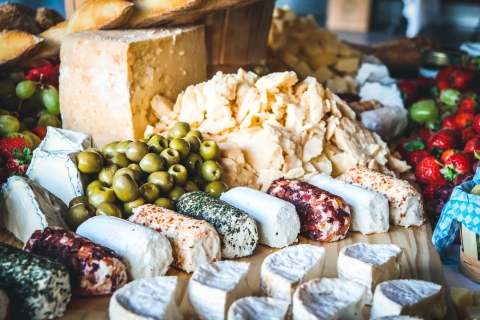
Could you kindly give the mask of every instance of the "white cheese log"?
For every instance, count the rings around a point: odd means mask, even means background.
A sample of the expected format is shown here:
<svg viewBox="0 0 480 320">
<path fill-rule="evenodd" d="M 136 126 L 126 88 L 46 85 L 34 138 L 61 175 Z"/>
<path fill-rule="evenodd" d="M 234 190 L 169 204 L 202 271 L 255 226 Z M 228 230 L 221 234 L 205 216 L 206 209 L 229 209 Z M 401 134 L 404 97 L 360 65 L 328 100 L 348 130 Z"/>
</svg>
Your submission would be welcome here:
<svg viewBox="0 0 480 320">
<path fill-rule="evenodd" d="M 339 254 L 337 265 L 338 277 L 340 278 L 357 282 L 366 286 L 368 290 L 366 303 L 371 305 L 374 291 L 378 284 L 385 281 L 398 279 L 402 277 L 402 271 L 400 263 L 402 255 L 402 248 L 393 244 L 378 244 L 358 243 L 343 247 Z"/>
<path fill-rule="evenodd" d="M 38 147 L 41 150 L 50 152 L 66 150 L 77 150 L 82 151 L 93 146 L 91 135 L 87 133 L 74 131 L 70 130 L 61 129 L 53 127 L 47 127 L 47 134 Z"/>
<path fill-rule="evenodd" d="M 164 235 L 169 240 L 173 250 L 173 261 L 172 265 L 184 270 L 188 273 L 193 272 L 200 265 L 205 263 L 221 261 L 221 252 L 220 239 L 214 228 L 208 222 L 201 220 L 197 220 L 184 215 L 179 214 L 171 210 L 150 204 L 134 208 L 134 214 L 127 219 L 131 222 L 145 226 L 157 231 Z"/>
<path fill-rule="evenodd" d="M 291 302 L 292 296 L 298 286 L 303 283 L 312 279 L 320 277 L 324 269 L 325 263 L 325 249 L 322 247 L 304 244 L 288 247 L 278 251 L 266 257 L 261 266 L 261 290 L 263 295 L 284 301 Z"/>
<path fill-rule="evenodd" d="M 328 175 L 322 174 L 313 177 L 308 183 L 343 198 L 350 207 L 352 218 L 350 226 L 350 231 L 358 231 L 364 234 L 381 233 L 389 231 L 389 207 L 388 200 L 382 195 L 376 192 L 368 190 L 356 185 L 349 184 L 340 180 L 335 179 Z"/>
<path fill-rule="evenodd" d="M 119 218 L 108 216 L 96 216 L 87 220 L 78 227 L 76 233 L 108 248 L 112 249 L 125 263 L 127 267 L 127 273 L 130 280 L 134 280 L 142 278 L 146 278 L 165 275 L 173 261 L 171 245 L 164 235 L 149 228 L 129 222 Z"/>
<path fill-rule="evenodd" d="M 257 224 L 259 239 L 259 243 L 278 248 L 283 248 L 297 241 L 297 236 L 300 231 L 300 221 L 294 205 L 290 203 L 254 189 L 245 187 L 238 187 L 232 189 L 221 195 L 220 199 L 242 210 L 254 218 Z"/>
<path fill-rule="evenodd" d="M 288 302 L 266 297 L 247 297 L 235 301 L 231 306 L 228 312 L 228 320 L 250 320 L 257 319 L 280 320 L 286 319 L 290 304 Z"/>
</svg>

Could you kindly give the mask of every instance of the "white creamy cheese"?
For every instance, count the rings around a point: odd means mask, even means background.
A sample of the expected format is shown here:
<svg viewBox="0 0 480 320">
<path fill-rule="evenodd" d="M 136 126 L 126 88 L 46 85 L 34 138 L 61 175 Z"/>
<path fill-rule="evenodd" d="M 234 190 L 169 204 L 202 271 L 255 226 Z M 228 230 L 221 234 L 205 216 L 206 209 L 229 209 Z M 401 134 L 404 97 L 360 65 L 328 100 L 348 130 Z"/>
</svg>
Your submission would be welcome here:
<svg viewBox="0 0 480 320">
<path fill-rule="evenodd" d="M 49 226 L 59 226 L 68 230 L 69 229 L 64 220 L 66 214 L 68 210 L 65 204 L 46 189 L 29 179 L 17 176 L 11 176 L 2 188 L 2 198 L 0 212 L 0 226 L 24 244 L 27 241 L 35 230 L 43 229 Z"/>
<path fill-rule="evenodd" d="M 92 139 L 91 135 L 87 133 L 63 129 L 52 127 L 47 127 L 47 133 L 45 137 L 40 144 L 38 148 L 44 151 L 52 152 L 56 151 L 65 150 L 77 150 L 82 151 L 88 148 L 92 147 Z"/>
<path fill-rule="evenodd" d="M 371 312 L 371 319 L 387 316 L 402 315 L 416 316 L 425 319 L 443 319 L 446 313 L 446 304 L 445 291 L 443 287 L 437 284 L 420 280 L 394 280 L 384 282 L 378 285 L 375 291 Z"/>
<path fill-rule="evenodd" d="M 266 257 L 261 266 L 261 288 L 263 295 L 274 298 L 291 302 L 292 296 L 298 285 L 312 279 L 320 277 L 323 271 L 325 264 L 325 249 L 322 247 L 304 244 L 288 247 L 274 253 Z"/>
<path fill-rule="evenodd" d="M 126 285 L 114 293 L 110 300 L 109 309 L 109 316 L 110 320 L 148 320 L 152 319 L 177 320 L 182 320 L 183 316 L 180 311 L 175 301 L 178 282 L 177 276 L 165 276 L 161 277 L 148 278 L 136 280 Z"/>
<path fill-rule="evenodd" d="M 116 254 L 120 256 L 127 266 L 127 273 L 130 280 L 134 280 L 142 278 L 146 278 L 165 275 L 173 261 L 171 245 L 164 235 L 149 228 L 126 221 L 122 219 L 110 216 L 96 216 L 89 219 L 83 223 L 77 228 L 76 233 L 113 250 Z"/>
<path fill-rule="evenodd" d="M 245 187 L 238 187 L 232 189 L 221 195 L 220 199 L 244 211 L 256 220 L 259 237 L 259 243 L 267 245 L 271 247 L 280 248 L 287 246 L 295 242 L 300 231 L 300 221 L 294 205 L 290 203 L 254 189 Z"/>
<path fill-rule="evenodd" d="M 376 192 L 365 189 L 357 185 L 349 184 L 340 180 L 335 179 L 328 175 L 321 174 L 314 177 L 308 182 L 313 185 L 343 198 L 350 206 L 352 218 L 350 228 L 351 231 L 358 231 L 364 234 L 381 233 L 389 231 L 389 207 L 388 200 L 382 195 Z"/>
<path fill-rule="evenodd" d="M 319 279 L 315 279 L 305 283 L 298 287 L 293 297 L 293 320 L 351 320 L 356 319 L 363 320 L 362 310 L 365 303 L 367 289 L 364 285 L 344 279 L 338 279 L 323 278 Z"/>
<path fill-rule="evenodd" d="M 371 305 L 374 291 L 377 285 L 382 282 L 401 278 L 402 272 L 400 262 L 402 255 L 402 248 L 393 244 L 380 244 L 358 243 L 343 247 L 339 254 L 337 264 L 338 278 L 355 281 L 368 287 L 366 303 Z"/>
<path fill-rule="evenodd" d="M 286 301 L 265 297 L 247 297 L 235 301 L 231 306 L 228 312 L 228 320 L 253 320 L 257 319 L 280 320 L 286 319 L 290 304 Z"/>
<path fill-rule="evenodd" d="M 250 295 L 246 278 L 250 264 L 246 262 L 220 261 L 222 262 L 209 263 L 199 266 L 192 276 L 188 285 L 188 294 L 190 303 L 195 310 L 200 319 L 205 319 L 214 320 L 227 318 L 227 313 L 232 303 L 239 299 Z"/>
</svg>

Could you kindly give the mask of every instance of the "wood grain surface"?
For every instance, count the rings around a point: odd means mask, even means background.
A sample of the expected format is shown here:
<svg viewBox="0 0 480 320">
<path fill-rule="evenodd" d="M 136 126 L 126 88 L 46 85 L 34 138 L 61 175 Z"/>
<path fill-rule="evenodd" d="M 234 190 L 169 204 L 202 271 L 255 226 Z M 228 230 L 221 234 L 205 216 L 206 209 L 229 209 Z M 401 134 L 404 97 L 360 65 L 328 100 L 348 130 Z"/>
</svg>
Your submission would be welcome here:
<svg viewBox="0 0 480 320">
<path fill-rule="evenodd" d="M 338 253 L 344 246 L 358 242 L 382 244 L 397 244 L 403 248 L 402 266 L 404 279 L 419 279 L 434 282 L 444 286 L 448 294 L 447 283 L 443 271 L 441 260 L 431 240 L 432 236 L 432 230 L 428 222 L 422 226 L 406 228 L 402 227 L 391 227 L 388 233 L 371 235 L 367 236 L 357 232 L 349 232 L 345 240 L 332 243 L 324 243 L 313 241 L 300 237 L 298 243 L 305 243 L 322 246 L 326 249 L 326 264 L 323 277 L 337 277 L 336 269 Z M 108 306 L 110 295 L 90 298 L 72 298 L 65 316 L 59 319 L 78 320 L 99 320 L 108 319 Z M 247 258 L 238 259 L 238 261 L 246 261 L 251 263 L 250 269 L 247 279 L 249 285 L 255 295 L 260 295 L 260 266 L 266 256 L 278 250 L 262 245 L 258 245 L 253 255 Z M 172 267 L 166 275 L 177 275 L 179 279 L 180 291 L 179 289 L 178 303 L 186 319 L 194 319 L 195 316 L 186 296 L 186 288 L 191 275 Z M 445 319 L 456 320 L 457 316 L 449 296 L 447 293 L 447 303 L 448 312 Z M 20 243 L 4 232 L 0 230 L 0 240 L 21 248 Z M 364 307 L 364 313 L 365 319 L 369 319 L 370 307 Z"/>
</svg>

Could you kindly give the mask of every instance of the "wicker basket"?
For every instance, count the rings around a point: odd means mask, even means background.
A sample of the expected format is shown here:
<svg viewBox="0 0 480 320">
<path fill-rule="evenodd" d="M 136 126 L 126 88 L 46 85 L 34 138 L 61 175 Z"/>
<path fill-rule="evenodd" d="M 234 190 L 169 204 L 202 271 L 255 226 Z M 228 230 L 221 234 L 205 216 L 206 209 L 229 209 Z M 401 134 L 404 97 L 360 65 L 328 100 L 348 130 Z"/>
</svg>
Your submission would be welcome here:
<svg viewBox="0 0 480 320">
<path fill-rule="evenodd" d="M 480 266 L 478 246 L 479 242 L 479 236 L 473 232 L 469 230 L 462 224 L 461 231 L 461 240 L 460 263 L 460 270 L 462 274 L 471 280 L 480 283 Z"/>
</svg>

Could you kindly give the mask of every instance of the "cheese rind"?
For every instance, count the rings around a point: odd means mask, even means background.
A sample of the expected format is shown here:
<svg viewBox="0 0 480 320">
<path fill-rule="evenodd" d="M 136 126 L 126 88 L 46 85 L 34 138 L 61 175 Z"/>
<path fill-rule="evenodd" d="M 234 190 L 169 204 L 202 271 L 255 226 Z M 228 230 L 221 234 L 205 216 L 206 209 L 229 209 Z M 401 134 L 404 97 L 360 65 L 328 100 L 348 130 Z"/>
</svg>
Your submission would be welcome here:
<svg viewBox="0 0 480 320">
<path fill-rule="evenodd" d="M 290 304 L 288 302 L 266 297 L 247 297 L 235 301 L 231 306 L 228 312 L 228 320 L 253 320 L 258 319 L 281 320 L 286 319 Z"/>
<path fill-rule="evenodd" d="M 280 248 L 287 246 L 295 242 L 300 231 L 300 221 L 294 205 L 290 203 L 264 193 L 254 189 L 243 187 L 238 187 L 232 189 L 221 195 L 220 199 L 242 210 L 254 218 L 257 224 L 259 239 L 259 243 L 267 245 L 271 247 Z"/>
<path fill-rule="evenodd" d="M 325 263 L 325 249 L 322 247 L 304 244 L 288 247 L 274 253 L 266 257 L 261 266 L 261 290 L 263 295 L 284 301 L 291 302 L 292 296 L 298 285 L 312 279 L 320 277 L 324 269 Z"/>
<path fill-rule="evenodd" d="M 337 263 L 337 269 L 339 278 L 357 282 L 366 286 L 368 290 L 366 303 L 371 305 L 376 286 L 380 283 L 385 281 L 399 279 L 402 275 L 402 271 L 400 263 L 402 255 L 402 248 L 393 244 L 380 244 L 358 243 L 346 246 L 340 251 Z"/>
<path fill-rule="evenodd" d="M 44 151 L 51 152 L 63 150 L 77 150 L 82 151 L 88 148 L 92 147 L 92 139 L 91 135 L 87 133 L 74 131 L 70 130 L 61 129 L 49 126 L 47 129 L 47 133 L 45 137 L 40 144 L 38 148 Z"/>
</svg>

